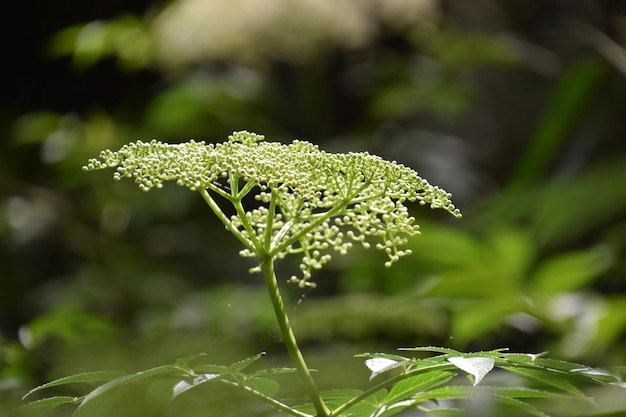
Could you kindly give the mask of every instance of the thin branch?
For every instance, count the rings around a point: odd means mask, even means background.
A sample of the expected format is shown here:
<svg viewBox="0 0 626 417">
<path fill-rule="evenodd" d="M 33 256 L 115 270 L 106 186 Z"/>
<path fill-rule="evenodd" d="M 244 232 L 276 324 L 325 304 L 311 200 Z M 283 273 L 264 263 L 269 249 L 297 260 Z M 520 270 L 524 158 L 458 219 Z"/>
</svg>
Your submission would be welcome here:
<svg viewBox="0 0 626 417">
<path fill-rule="evenodd" d="M 219 206 L 212 197 L 206 189 L 200 189 L 199 191 L 202 196 L 214 213 L 220 220 L 225 226 L 228 231 L 229 231 L 248 248 L 254 251 L 255 247 L 250 239 L 243 235 L 239 229 L 237 229 L 223 212 Z"/>
<path fill-rule="evenodd" d="M 278 409 L 286 412 L 294 416 L 299 417 L 315 417 L 311 415 L 303 412 L 302 412 L 287 405 L 271 397 L 267 396 L 261 392 L 250 387 L 233 381 L 221 379 L 220 381 L 229 385 L 242 389 L 247 392 L 253 395 L 263 401 Z"/>
</svg>

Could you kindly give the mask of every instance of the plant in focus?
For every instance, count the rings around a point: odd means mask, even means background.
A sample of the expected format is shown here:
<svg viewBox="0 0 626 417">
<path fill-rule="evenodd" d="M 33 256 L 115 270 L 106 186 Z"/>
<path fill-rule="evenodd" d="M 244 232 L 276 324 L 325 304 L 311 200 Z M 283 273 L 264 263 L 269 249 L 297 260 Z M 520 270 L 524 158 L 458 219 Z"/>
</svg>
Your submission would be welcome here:
<svg viewBox="0 0 626 417">
<path fill-rule="evenodd" d="M 174 363 L 131 374 L 103 371 L 90 372 L 58 379 L 31 390 L 26 396 L 47 388 L 79 382 L 99 382 L 99 386 L 82 397 L 60 396 L 41 399 L 28 404 L 29 409 L 76 403 L 76 415 L 90 414 L 87 405 L 97 398 L 102 399 L 114 389 L 148 379 L 160 378 L 172 381 L 169 387 L 172 399 L 203 384 L 224 384 L 246 392 L 286 414 L 301 417 L 359 416 L 368 417 L 390 416 L 412 407 L 428 413 L 461 413 L 444 400 L 466 400 L 479 391 L 478 384 L 495 366 L 535 383 L 527 387 L 505 386 L 484 388 L 494 400 L 533 415 L 547 416 L 525 400 L 529 398 L 551 399 L 569 397 L 590 400 L 574 383 L 590 383 L 624 386 L 619 375 L 573 363 L 545 358 L 543 354 L 506 353 L 504 348 L 486 352 L 464 353 L 445 348 L 421 347 L 401 349 L 407 352 L 418 352 L 418 358 L 393 354 L 360 354 L 371 371 L 371 385 L 365 390 L 348 389 L 321 393 L 300 350 L 285 310 L 274 267 L 276 260 L 295 254 L 300 260 L 300 272 L 288 280 L 301 286 L 313 286 L 312 273 L 325 265 L 334 253 L 344 254 L 356 244 L 385 251 L 388 267 L 411 252 L 404 247 L 409 236 L 420 234 L 406 204 L 414 203 L 442 209 L 456 217 L 461 217 L 446 191 L 430 184 L 410 168 L 366 153 L 336 154 L 325 152 L 308 142 L 295 140 L 290 144 L 266 142 L 263 136 L 246 132 L 235 132 L 226 143 L 212 144 L 192 141 L 180 144 L 166 144 L 156 141 L 131 143 L 114 152 L 106 150 L 84 167 L 86 171 L 115 168 L 114 179 L 133 178 L 142 190 L 161 188 L 164 182 L 171 181 L 201 194 L 212 211 L 244 247 L 240 256 L 257 259 L 258 265 L 250 270 L 263 275 L 283 339 L 294 368 L 274 368 L 247 372 L 248 367 L 264 354 L 259 354 L 227 366 L 204 363 L 202 354 L 180 359 Z M 271 376 L 294 371 L 305 384 L 307 400 L 299 403 L 280 398 L 278 384 Z M 470 375 L 471 385 L 452 379 L 459 374 Z M 250 195 L 257 201 L 250 205 Z"/>
</svg>

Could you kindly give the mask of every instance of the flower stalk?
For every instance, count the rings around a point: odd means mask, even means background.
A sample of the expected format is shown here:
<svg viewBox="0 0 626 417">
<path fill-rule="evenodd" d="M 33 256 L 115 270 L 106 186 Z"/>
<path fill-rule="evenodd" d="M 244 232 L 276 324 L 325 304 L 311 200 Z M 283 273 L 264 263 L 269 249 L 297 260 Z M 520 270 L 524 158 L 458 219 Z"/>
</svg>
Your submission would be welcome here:
<svg viewBox="0 0 626 417">
<path fill-rule="evenodd" d="M 261 266 L 265 281 L 275 314 L 283 339 L 293 363 L 295 367 L 303 378 L 307 388 L 308 394 L 316 411 L 316 417 L 329 417 L 330 411 L 322 399 L 318 388 L 313 378 L 301 352 L 289 321 L 278 285 L 273 264 L 273 259 L 268 258 L 261 261 Z"/>
</svg>

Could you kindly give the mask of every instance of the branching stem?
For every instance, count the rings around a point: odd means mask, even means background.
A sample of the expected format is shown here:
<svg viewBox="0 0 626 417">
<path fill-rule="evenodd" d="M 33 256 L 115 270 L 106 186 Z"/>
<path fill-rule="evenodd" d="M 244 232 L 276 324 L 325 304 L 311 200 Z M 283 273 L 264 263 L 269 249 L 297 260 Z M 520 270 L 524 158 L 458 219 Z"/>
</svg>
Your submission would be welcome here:
<svg viewBox="0 0 626 417">
<path fill-rule="evenodd" d="M 225 226 L 228 231 L 230 232 L 239 240 L 249 249 L 254 251 L 256 249 L 252 242 L 235 227 L 209 193 L 207 189 L 200 189 L 199 191 L 202 196 L 211 209 L 214 213 L 220 220 Z"/>
</svg>

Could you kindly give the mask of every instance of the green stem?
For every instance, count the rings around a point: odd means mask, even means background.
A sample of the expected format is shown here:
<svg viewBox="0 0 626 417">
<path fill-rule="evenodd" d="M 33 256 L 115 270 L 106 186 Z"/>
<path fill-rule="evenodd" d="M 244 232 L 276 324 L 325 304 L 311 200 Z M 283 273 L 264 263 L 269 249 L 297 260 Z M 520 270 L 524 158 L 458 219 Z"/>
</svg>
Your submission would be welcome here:
<svg viewBox="0 0 626 417">
<path fill-rule="evenodd" d="M 308 394 L 313 404 L 316 411 L 316 417 L 326 417 L 330 416 L 330 412 L 320 395 L 319 390 L 307 366 L 300 350 L 288 319 L 279 289 L 276 277 L 272 258 L 261 259 L 261 266 L 274 310 L 285 344 L 295 367 L 303 378 L 308 390 Z"/>
<path fill-rule="evenodd" d="M 211 196 L 207 190 L 208 189 L 200 189 L 199 191 L 205 201 L 220 220 L 225 226 L 228 231 L 229 231 L 249 249 L 255 251 L 256 248 L 253 242 L 244 235 L 237 229 L 223 212 L 219 206 Z"/>
<path fill-rule="evenodd" d="M 272 242 L 272 246 L 269 250 L 268 254 L 273 257 L 290 245 L 299 240 L 308 233 L 330 218 L 345 211 L 347 206 L 354 203 L 355 199 L 365 188 L 371 184 L 370 179 L 356 190 L 345 196 L 342 202 L 337 204 L 324 213 L 315 214 L 309 217 L 310 223 L 288 238 L 284 239 L 285 236 L 292 227 L 295 222 L 295 218 L 288 221 L 285 224 L 275 236 Z M 299 221 L 304 221 L 304 219 L 297 219 Z"/>
<path fill-rule="evenodd" d="M 233 381 L 225 380 L 220 381 L 232 386 L 242 389 L 274 407 L 275 408 L 286 412 L 294 416 L 299 417 L 314 417 L 306 413 L 301 412 L 289 406 L 266 395 L 250 387 Z"/>
</svg>

